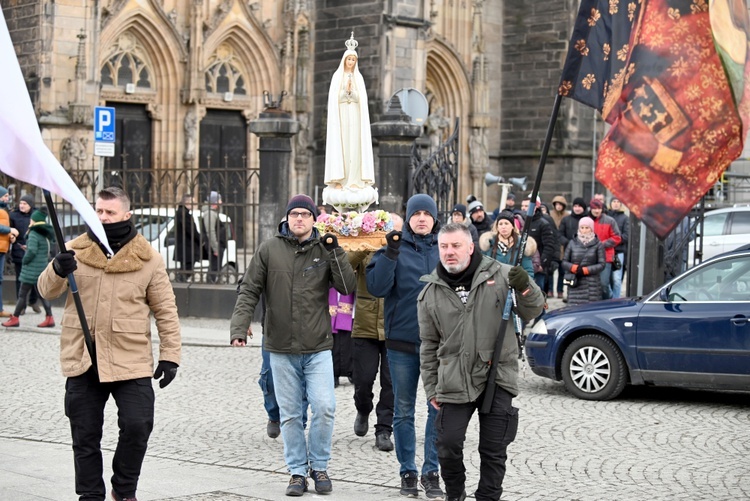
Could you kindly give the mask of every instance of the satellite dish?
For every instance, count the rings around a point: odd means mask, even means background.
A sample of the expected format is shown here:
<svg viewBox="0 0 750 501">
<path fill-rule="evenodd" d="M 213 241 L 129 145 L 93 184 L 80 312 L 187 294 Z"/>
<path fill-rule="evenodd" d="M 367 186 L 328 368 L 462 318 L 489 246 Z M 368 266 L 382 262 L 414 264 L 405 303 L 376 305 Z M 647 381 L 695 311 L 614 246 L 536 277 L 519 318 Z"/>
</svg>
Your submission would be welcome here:
<svg viewBox="0 0 750 501">
<path fill-rule="evenodd" d="M 424 126 L 429 113 L 429 107 L 426 97 L 419 90 L 412 88 L 404 88 L 393 94 L 398 97 L 401 103 L 402 108 L 405 114 L 409 115 L 413 124 Z"/>
</svg>

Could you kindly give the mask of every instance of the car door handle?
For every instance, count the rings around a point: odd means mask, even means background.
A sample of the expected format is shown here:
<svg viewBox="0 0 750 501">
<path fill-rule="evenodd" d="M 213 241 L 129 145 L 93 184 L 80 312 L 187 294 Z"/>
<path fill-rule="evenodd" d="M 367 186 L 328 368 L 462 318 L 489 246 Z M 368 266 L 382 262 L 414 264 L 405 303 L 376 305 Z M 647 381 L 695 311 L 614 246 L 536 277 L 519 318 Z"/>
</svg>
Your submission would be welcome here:
<svg viewBox="0 0 750 501">
<path fill-rule="evenodd" d="M 743 326 L 747 324 L 748 320 L 748 318 L 744 316 L 738 316 L 731 319 L 730 318 L 730 322 L 737 326 Z"/>
</svg>

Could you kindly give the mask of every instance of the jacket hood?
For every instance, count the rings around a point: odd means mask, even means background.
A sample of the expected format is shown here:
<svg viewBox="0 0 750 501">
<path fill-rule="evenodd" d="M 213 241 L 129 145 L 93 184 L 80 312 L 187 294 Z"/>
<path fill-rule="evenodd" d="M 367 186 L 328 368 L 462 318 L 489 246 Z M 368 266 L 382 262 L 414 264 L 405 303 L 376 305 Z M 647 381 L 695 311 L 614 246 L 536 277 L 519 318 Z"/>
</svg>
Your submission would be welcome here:
<svg viewBox="0 0 750 501">
<path fill-rule="evenodd" d="M 55 237 L 53 227 L 49 223 L 43 222 L 41 223 L 31 224 L 28 229 L 29 232 L 33 231 L 38 233 L 44 237 L 49 239 L 53 241 Z"/>
<path fill-rule="evenodd" d="M 552 205 L 554 209 L 554 204 L 559 202 L 559 203 L 563 204 L 563 210 L 567 209 L 568 203 L 566 199 L 563 195 L 556 195 L 552 200 Z"/>
</svg>

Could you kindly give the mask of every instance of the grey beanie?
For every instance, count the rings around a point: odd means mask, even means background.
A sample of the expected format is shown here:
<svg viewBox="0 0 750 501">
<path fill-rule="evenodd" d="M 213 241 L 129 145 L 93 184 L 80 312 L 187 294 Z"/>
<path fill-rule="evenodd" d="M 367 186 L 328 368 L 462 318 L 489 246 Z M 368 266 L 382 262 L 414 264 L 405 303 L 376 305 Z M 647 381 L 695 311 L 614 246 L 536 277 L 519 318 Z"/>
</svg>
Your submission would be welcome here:
<svg viewBox="0 0 750 501">
<path fill-rule="evenodd" d="M 474 200 L 476 201 L 471 202 L 468 207 L 468 212 L 470 215 L 474 212 L 479 209 L 484 209 L 484 208 L 483 204 L 478 200 Z"/>
<path fill-rule="evenodd" d="M 34 198 L 31 194 L 26 194 L 21 197 L 19 201 L 23 201 L 27 203 L 32 209 L 35 207 L 35 203 Z"/>
</svg>

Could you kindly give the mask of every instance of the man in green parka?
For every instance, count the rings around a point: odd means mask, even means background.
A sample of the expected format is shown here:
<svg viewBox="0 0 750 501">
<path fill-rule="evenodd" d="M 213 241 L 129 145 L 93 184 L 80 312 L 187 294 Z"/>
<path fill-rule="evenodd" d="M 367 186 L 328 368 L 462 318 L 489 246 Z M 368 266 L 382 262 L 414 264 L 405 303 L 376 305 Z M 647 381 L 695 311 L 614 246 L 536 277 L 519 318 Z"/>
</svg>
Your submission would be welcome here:
<svg viewBox="0 0 750 501">
<path fill-rule="evenodd" d="M 442 228 L 438 234 L 439 262 L 434 273 L 421 278 L 427 284 L 418 297 L 418 313 L 421 343 L 420 354 L 422 379 L 427 398 L 439 412 L 436 420 L 438 457 L 446 491 L 446 501 L 461 501 L 466 498 L 463 447 L 467 427 L 473 413 L 481 407 L 488 378 L 496 386 L 490 412 L 479 416 L 480 481 L 475 494 L 477 501 L 498 501 L 501 495 L 508 446 L 515 438 L 518 425 L 518 409 L 512 406 L 512 398 L 517 395 L 518 355 L 513 322 L 507 321 L 498 368 L 491 370 L 494 349 L 509 288 L 513 289 L 516 296 L 515 314 L 528 321 L 538 316 L 543 309 L 544 297 L 523 267 L 502 264 L 476 251 L 469 230 L 461 224 L 451 223 Z"/>
<path fill-rule="evenodd" d="M 286 492 L 287 496 L 302 496 L 307 489 L 307 474 L 313 478 L 316 493 L 332 492 L 332 485 L 327 473 L 327 465 L 330 458 L 335 409 L 332 352 L 333 341 L 328 303 L 330 285 L 342 294 L 349 295 L 356 289 L 356 277 L 335 235 L 327 234 L 321 237 L 314 225 L 318 210 L 312 199 L 305 195 L 295 195 L 286 207 L 286 220 L 280 224 L 278 235 L 260 245 L 249 266 L 238 289 L 238 295 L 230 325 L 232 346 L 245 346 L 254 312 L 262 293 L 265 298 L 264 348 L 270 355 L 270 362 L 275 387 L 284 389 L 275 393 L 279 405 L 285 461 L 291 476 Z M 311 410 L 308 439 L 304 435 L 302 401 L 306 398 Z"/>
</svg>

